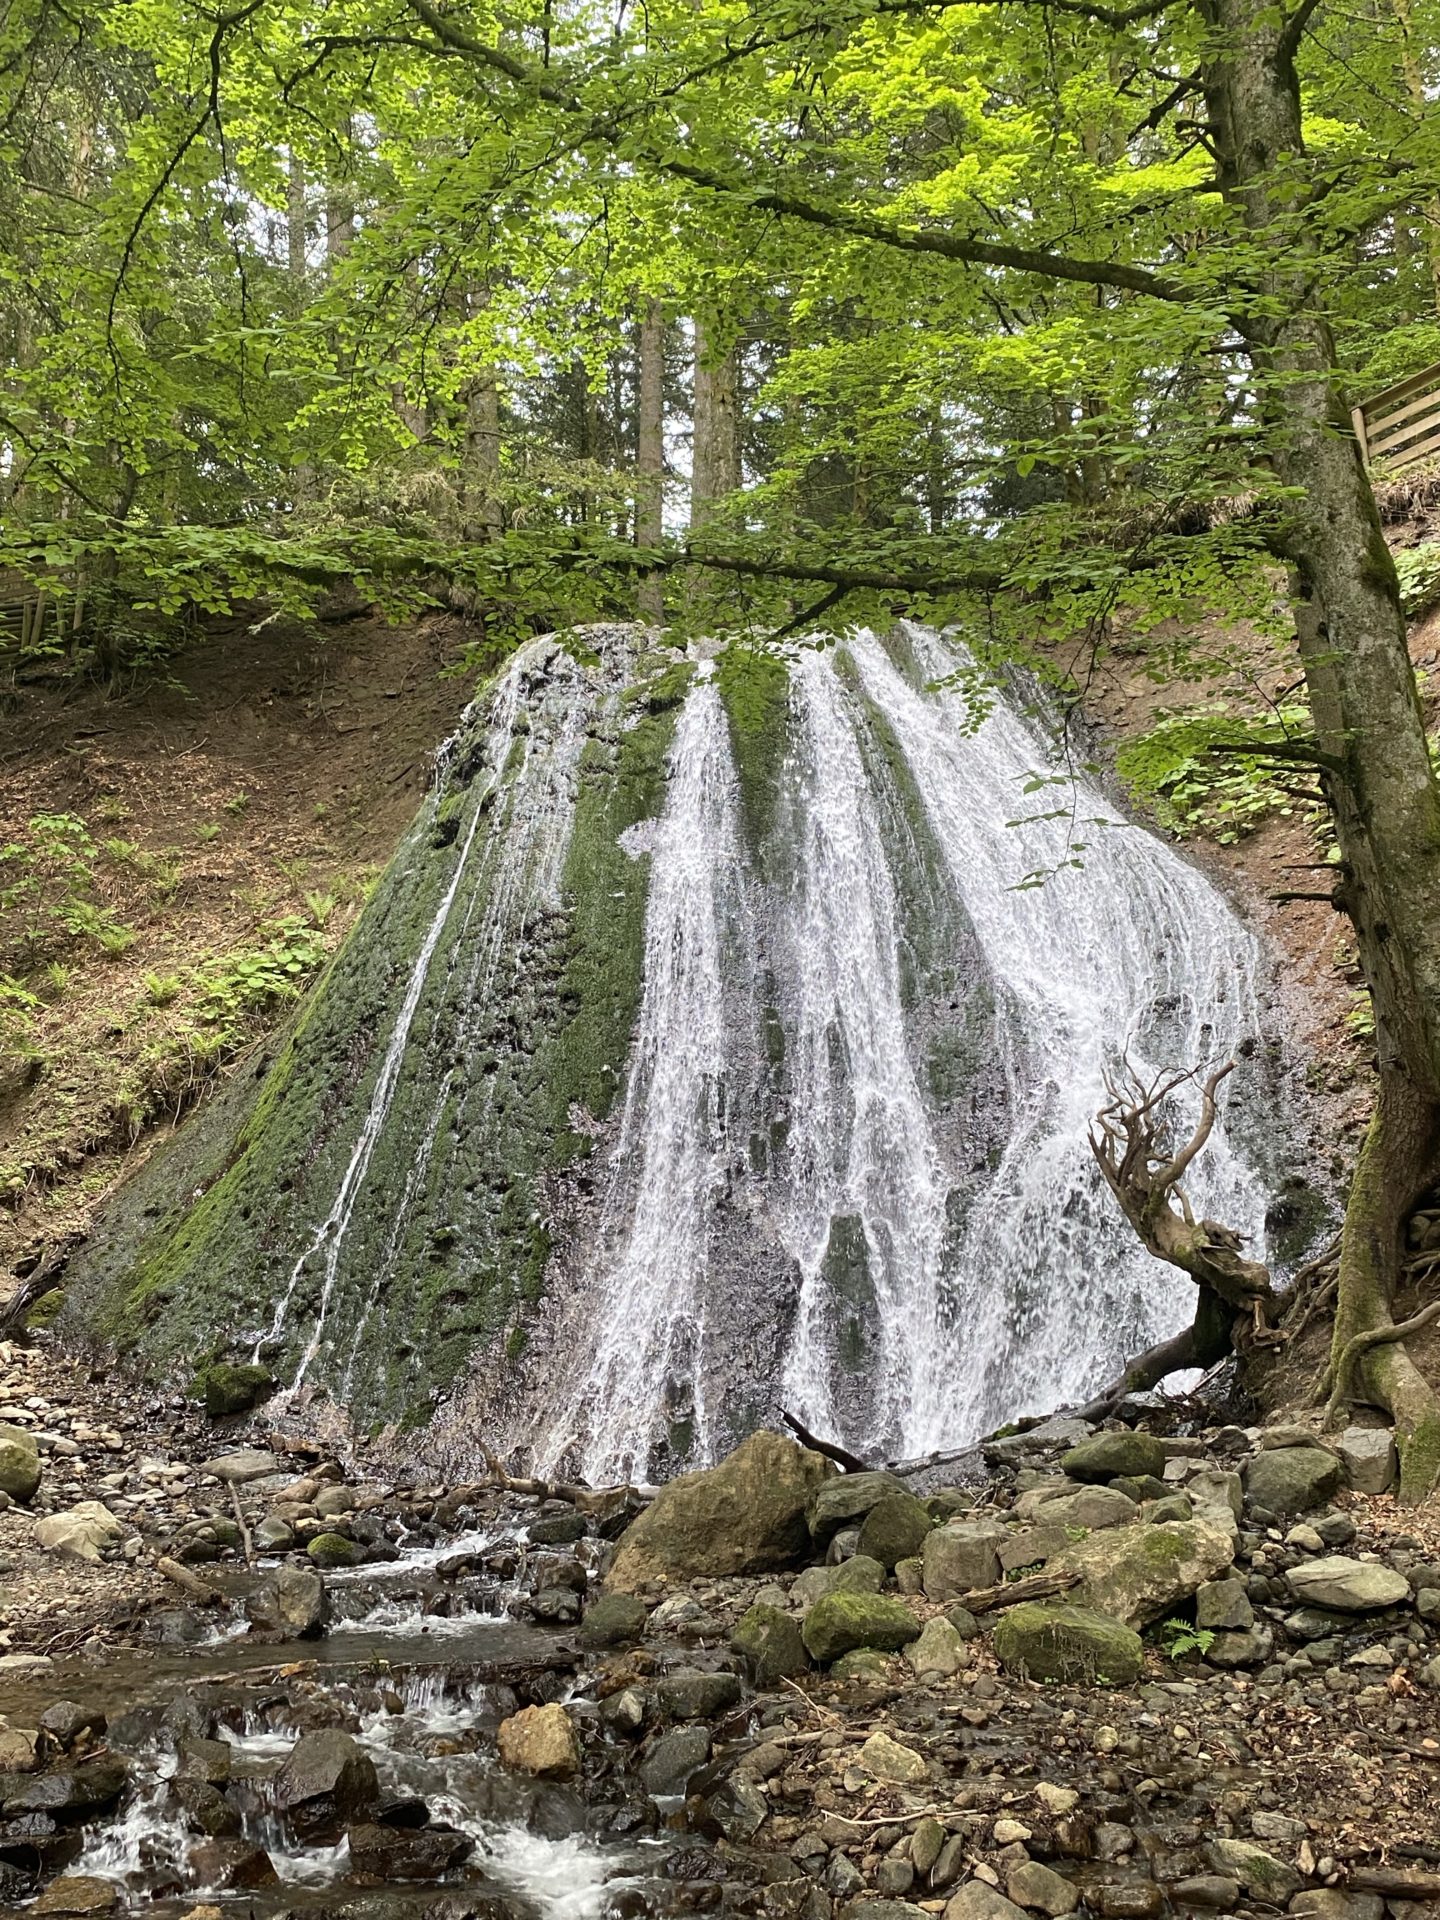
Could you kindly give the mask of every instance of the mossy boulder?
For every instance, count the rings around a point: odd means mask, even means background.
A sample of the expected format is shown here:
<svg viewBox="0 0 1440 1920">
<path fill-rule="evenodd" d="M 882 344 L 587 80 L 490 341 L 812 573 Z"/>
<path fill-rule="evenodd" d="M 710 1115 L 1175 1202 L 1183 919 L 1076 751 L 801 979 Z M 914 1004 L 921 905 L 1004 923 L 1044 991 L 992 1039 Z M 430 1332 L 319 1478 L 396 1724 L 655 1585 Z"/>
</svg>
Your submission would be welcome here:
<svg viewBox="0 0 1440 1920">
<path fill-rule="evenodd" d="M 840 1530 L 863 1520 L 882 1498 L 908 1493 L 903 1482 L 889 1472 L 877 1470 L 833 1476 L 817 1487 L 812 1497 L 807 1515 L 811 1537 L 817 1547 L 825 1547 Z"/>
<path fill-rule="evenodd" d="M 681 1476 L 665 1485 L 621 1537 L 618 1553 L 605 1584 L 610 1591 L 629 1592 L 646 1585 L 671 1583 L 701 1576 L 723 1577 L 791 1567 L 804 1556 L 810 1542 L 805 1513 L 816 1488 L 836 1472 L 827 1460 L 784 1437 L 764 1430 L 754 1433 L 714 1468 Z"/>
<path fill-rule="evenodd" d="M 799 1624 L 792 1616 L 773 1606 L 757 1604 L 750 1607 L 737 1624 L 731 1637 L 731 1649 L 743 1657 L 755 1685 L 762 1688 L 772 1686 L 780 1679 L 797 1675 L 808 1669 L 810 1662 Z"/>
<path fill-rule="evenodd" d="M 37 1442 L 29 1432 L 7 1424 L 0 1424 L 0 1489 L 13 1500 L 25 1503 L 31 1499 L 39 1486 L 42 1472 Z"/>
<path fill-rule="evenodd" d="M 1098 1532 L 1075 1544 L 1046 1562 L 1049 1573 L 1077 1576 L 1076 1600 L 1137 1628 L 1169 1615 L 1204 1583 L 1222 1574 L 1233 1563 L 1235 1540 L 1201 1521 L 1133 1525 Z"/>
<path fill-rule="evenodd" d="M 307 1547 L 308 1556 L 316 1566 L 323 1568 L 349 1567 L 357 1563 L 360 1556 L 353 1542 L 334 1532 L 326 1532 L 313 1537 Z"/>
<path fill-rule="evenodd" d="M 856 1649 L 866 1648 L 895 1653 L 918 1638 L 922 1629 L 913 1612 L 900 1600 L 886 1595 L 838 1592 L 823 1597 L 806 1614 L 802 1630 L 804 1644 L 813 1659 L 825 1665 Z"/>
<path fill-rule="evenodd" d="M 1060 1462 L 1068 1477 L 1084 1481 L 1105 1482 L 1117 1477 L 1133 1478 L 1146 1477 L 1162 1478 L 1166 1457 L 1164 1445 L 1151 1435 L 1132 1431 L 1101 1432 L 1071 1448 Z"/>
<path fill-rule="evenodd" d="M 220 1362 L 207 1368 L 196 1378 L 197 1394 L 203 1400 L 206 1416 L 213 1420 L 246 1412 L 270 1397 L 276 1386 L 275 1378 L 268 1368 L 255 1364 L 241 1364 Z"/>
<path fill-rule="evenodd" d="M 1017 1604 L 1005 1613 L 994 1633 L 995 1653 L 1007 1671 L 1035 1680 L 1088 1684 L 1130 1685 L 1138 1678 L 1143 1666 L 1143 1648 L 1139 1635 L 1123 1621 L 1090 1607 L 1050 1602 Z"/>
<path fill-rule="evenodd" d="M 917 1555 L 935 1523 L 925 1503 L 909 1493 L 893 1493 L 885 1495 L 872 1506 L 861 1528 L 857 1552 L 878 1562 L 888 1571 L 893 1571 L 898 1562 Z"/>
<path fill-rule="evenodd" d="M 629 1594 L 613 1593 L 599 1596 L 585 1611 L 579 1630 L 579 1640 L 587 1649 L 600 1649 L 633 1643 L 642 1636 L 648 1616 L 648 1609 L 642 1601 Z"/>
</svg>

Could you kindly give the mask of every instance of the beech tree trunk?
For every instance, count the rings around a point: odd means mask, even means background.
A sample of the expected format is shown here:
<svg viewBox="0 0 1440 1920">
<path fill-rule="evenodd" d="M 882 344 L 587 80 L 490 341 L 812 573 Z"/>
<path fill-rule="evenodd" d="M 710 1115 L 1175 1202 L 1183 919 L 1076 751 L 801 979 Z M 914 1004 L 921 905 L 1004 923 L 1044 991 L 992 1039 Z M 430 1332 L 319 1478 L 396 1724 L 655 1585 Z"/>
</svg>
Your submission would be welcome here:
<svg viewBox="0 0 1440 1920">
<path fill-rule="evenodd" d="M 639 328 L 636 475 L 635 544 L 641 547 L 658 547 L 663 536 L 664 415 L 664 318 L 660 300 L 651 298 L 646 301 Z M 658 625 L 664 618 L 663 575 L 654 573 L 641 577 L 636 602 L 641 619 Z"/>
<path fill-rule="evenodd" d="M 501 527 L 500 478 L 501 474 L 499 388 L 494 367 L 486 365 L 470 383 L 465 393 L 464 454 L 462 478 L 464 535 L 467 539 L 481 542 L 491 540 Z M 473 317 L 483 312 L 488 302 L 488 289 L 472 289 L 466 297 L 468 314 Z"/>
<path fill-rule="evenodd" d="M 695 345 L 691 501 L 690 526 L 695 531 L 712 518 L 715 503 L 741 485 L 738 348 L 716 356 L 706 322 L 697 319 L 694 324 Z"/>
<path fill-rule="evenodd" d="M 1389 1321 L 1398 1284 L 1404 1219 L 1436 1174 L 1440 1124 L 1440 795 L 1429 757 L 1396 577 L 1371 487 L 1338 388 L 1333 340 L 1312 291 L 1303 248 L 1304 215 L 1285 159 L 1302 152 L 1300 98 L 1291 34 L 1270 0 L 1199 0 L 1212 40 L 1203 77 L 1224 192 L 1273 266 L 1256 277 L 1283 318 L 1250 321 L 1247 339 L 1273 435 L 1277 476 L 1295 491 L 1279 546 L 1294 571 L 1298 641 L 1314 724 L 1316 755 L 1342 858 L 1337 900 L 1352 919 L 1374 1010 L 1380 1082 L 1377 1107 L 1347 1205 L 1340 1264 L 1336 1341 Z M 1433 1487 L 1440 1460 L 1440 1399 L 1397 1344 L 1375 1348 L 1357 1369 L 1364 1393 L 1396 1419 L 1405 1496 L 1422 1499 Z"/>
</svg>

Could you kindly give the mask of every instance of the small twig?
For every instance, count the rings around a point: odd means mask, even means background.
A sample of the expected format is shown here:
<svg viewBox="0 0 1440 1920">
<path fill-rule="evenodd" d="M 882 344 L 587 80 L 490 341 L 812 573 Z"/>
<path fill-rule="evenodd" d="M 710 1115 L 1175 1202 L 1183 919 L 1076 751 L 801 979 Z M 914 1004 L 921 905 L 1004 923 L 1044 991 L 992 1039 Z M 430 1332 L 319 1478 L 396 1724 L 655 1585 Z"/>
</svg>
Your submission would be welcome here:
<svg viewBox="0 0 1440 1920">
<path fill-rule="evenodd" d="M 845 1724 L 843 1716 L 819 1704 L 792 1679 L 787 1676 L 781 1676 L 783 1684 L 791 1689 L 804 1703 L 808 1711 L 823 1722 L 829 1722 L 832 1727 L 843 1728 Z"/>
<path fill-rule="evenodd" d="M 237 1487 L 233 1480 L 228 1485 L 234 1514 L 241 1536 L 242 1545 L 247 1566 L 254 1567 L 255 1559 L 252 1536 L 243 1514 Z"/>
</svg>

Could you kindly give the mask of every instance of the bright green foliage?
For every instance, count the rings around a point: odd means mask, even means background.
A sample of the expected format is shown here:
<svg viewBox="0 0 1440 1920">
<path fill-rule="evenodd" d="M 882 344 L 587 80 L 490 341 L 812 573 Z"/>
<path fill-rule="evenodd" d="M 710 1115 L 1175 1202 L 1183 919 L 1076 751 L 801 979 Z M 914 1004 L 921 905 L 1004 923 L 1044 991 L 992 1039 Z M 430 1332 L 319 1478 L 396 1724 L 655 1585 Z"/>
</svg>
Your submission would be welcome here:
<svg viewBox="0 0 1440 1920">
<path fill-rule="evenodd" d="M 1223 844 L 1233 844 L 1273 815 L 1319 815 L 1319 793 L 1302 786 L 1303 772 L 1264 755 L 1265 745 L 1282 746 L 1308 730 L 1308 710 L 1289 703 L 1278 708 L 1269 722 L 1246 724 L 1221 709 L 1194 710 L 1165 717 L 1151 732 L 1124 742 L 1117 751 L 1117 769 L 1132 794 L 1148 804 L 1160 823 L 1177 834 L 1205 831 Z"/>
</svg>

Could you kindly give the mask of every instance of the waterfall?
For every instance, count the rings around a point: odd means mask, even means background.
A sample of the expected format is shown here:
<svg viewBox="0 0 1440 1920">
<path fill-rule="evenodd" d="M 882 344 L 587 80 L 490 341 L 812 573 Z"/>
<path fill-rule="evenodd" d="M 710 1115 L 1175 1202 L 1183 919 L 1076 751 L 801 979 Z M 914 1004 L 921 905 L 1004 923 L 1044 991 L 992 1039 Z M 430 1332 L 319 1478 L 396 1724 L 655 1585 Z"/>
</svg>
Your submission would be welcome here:
<svg viewBox="0 0 1440 1920">
<path fill-rule="evenodd" d="M 726 710 L 709 677 L 691 691 L 675 736 L 665 809 L 654 837 L 641 1010 L 595 1248 L 579 1283 L 585 1354 L 535 1450 L 543 1466 L 576 1457 L 590 1479 L 673 1463 L 676 1419 L 687 1428 L 680 1458 L 709 1459 L 735 1436 L 728 1408 L 783 1405 L 862 1452 L 912 1455 L 961 1443 L 1009 1416 L 1083 1395 L 1132 1353 L 1180 1327 L 1193 1311 L 1193 1286 L 1143 1251 L 1105 1189 L 1086 1142 L 1107 1074 L 1128 1061 L 1142 1076 L 1247 1052 L 1259 1037 L 1259 946 L 1211 882 L 1153 835 L 1129 823 L 1083 775 L 1049 786 L 1056 747 L 1044 728 L 999 696 L 979 725 L 954 681 L 968 662 L 934 633 L 906 628 L 892 644 L 860 632 L 833 649 L 797 648 L 790 657 L 788 741 L 775 827 L 782 878 L 762 881 L 743 844 Z M 997 1150 L 964 1102 L 945 1124 L 927 1087 L 903 960 L 918 931 L 905 920 L 891 818 L 910 805 L 906 836 L 935 850 L 932 941 L 965 938 L 972 969 L 955 988 L 962 1011 L 981 998 L 993 1108 L 1005 1118 Z M 736 1245 L 771 1239 L 790 1269 L 790 1304 L 772 1315 L 766 1378 L 737 1383 L 716 1360 L 749 1307 L 754 1272 Z M 1265 1209 L 1263 1182 L 1221 1117 L 1190 1187 L 1194 1206 L 1259 1237 Z M 761 1168 L 746 1160 L 734 1112 L 742 1087 L 762 1080 L 753 978 L 768 977 L 785 1044 L 769 1103 L 782 1145 Z M 882 733 L 896 766 L 879 772 Z"/>
<path fill-rule="evenodd" d="M 727 1083 L 732 1050 L 750 1039 L 731 1032 L 726 1015 L 728 926 L 737 904 L 739 844 L 735 786 L 725 713 L 713 680 L 703 677 L 689 696 L 675 734 L 666 807 L 655 835 L 645 933 L 644 990 L 607 1207 L 586 1288 L 599 1310 L 579 1391 L 562 1400 L 555 1428 L 560 1451 L 577 1425 L 589 1436 L 582 1455 L 585 1476 L 597 1481 L 643 1472 L 653 1445 L 676 1419 L 693 1422 L 693 1449 L 705 1458 L 715 1444 L 711 1406 L 702 1384 L 706 1347 L 725 1333 L 712 1288 L 710 1246 L 714 1208 L 728 1180 Z"/>
</svg>

